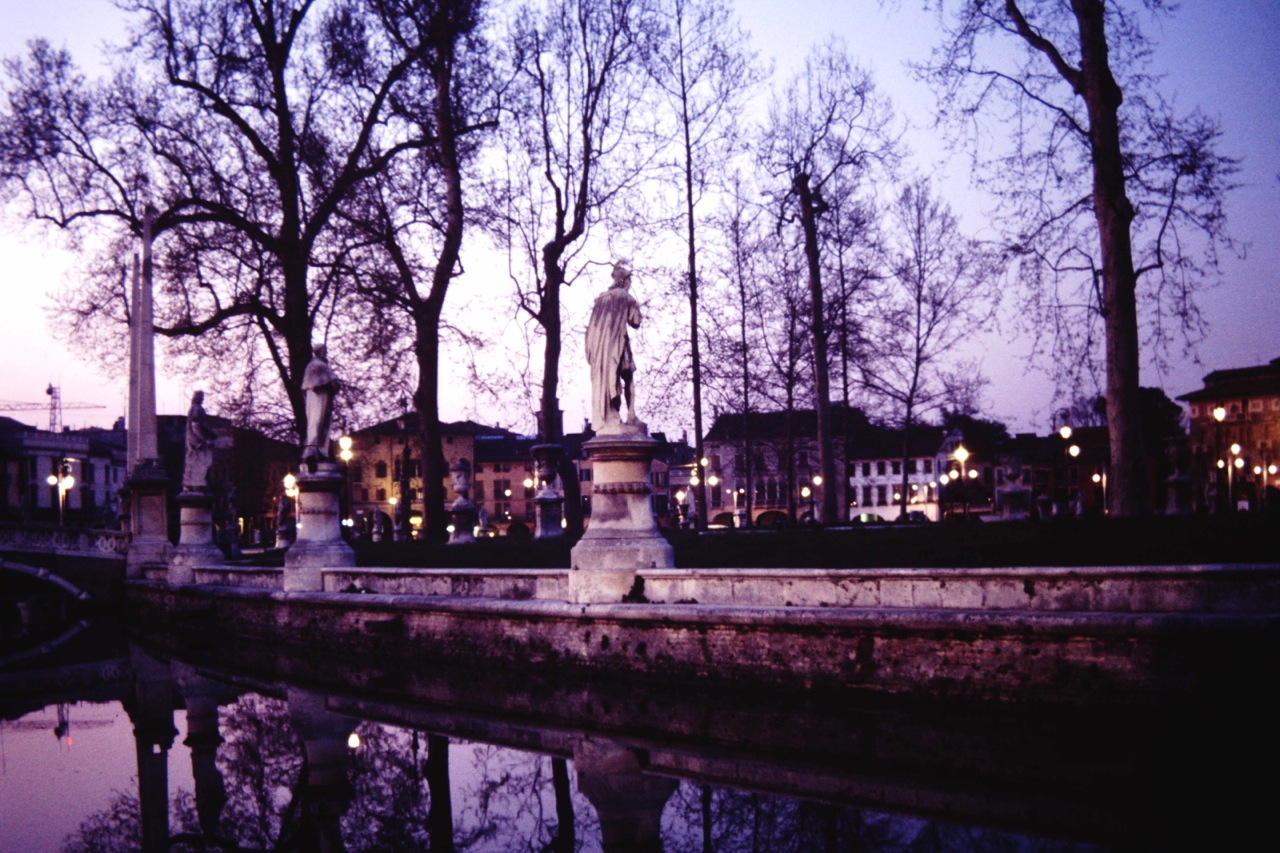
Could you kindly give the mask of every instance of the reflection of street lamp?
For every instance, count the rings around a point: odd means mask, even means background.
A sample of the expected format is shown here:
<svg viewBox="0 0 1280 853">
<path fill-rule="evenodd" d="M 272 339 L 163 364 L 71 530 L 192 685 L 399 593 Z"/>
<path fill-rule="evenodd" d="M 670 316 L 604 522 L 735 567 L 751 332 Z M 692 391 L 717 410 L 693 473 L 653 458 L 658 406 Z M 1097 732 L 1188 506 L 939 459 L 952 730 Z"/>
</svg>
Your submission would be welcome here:
<svg viewBox="0 0 1280 853">
<path fill-rule="evenodd" d="M 1101 486 L 1102 498 L 1102 508 L 1104 514 L 1108 513 L 1107 498 L 1107 479 L 1106 470 L 1104 467 L 1101 472 L 1095 472 L 1092 476 L 1092 482 Z"/>
<path fill-rule="evenodd" d="M 800 495 L 805 500 L 806 500 L 809 506 L 809 515 L 808 517 L 811 522 L 814 520 L 814 504 L 813 493 L 809 486 L 807 485 L 801 487 Z"/>
</svg>

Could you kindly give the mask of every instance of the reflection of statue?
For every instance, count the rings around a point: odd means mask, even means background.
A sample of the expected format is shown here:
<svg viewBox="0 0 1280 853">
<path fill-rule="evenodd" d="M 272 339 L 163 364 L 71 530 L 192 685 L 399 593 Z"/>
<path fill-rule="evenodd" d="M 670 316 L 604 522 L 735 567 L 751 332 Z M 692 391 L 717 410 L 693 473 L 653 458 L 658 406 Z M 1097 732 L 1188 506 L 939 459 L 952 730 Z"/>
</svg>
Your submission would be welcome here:
<svg viewBox="0 0 1280 853">
<path fill-rule="evenodd" d="M 334 400 L 339 384 L 337 378 L 325 360 L 326 352 L 325 347 L 315 347 L 313 358 L 305 369 L 302 386 L 305 397 L 306 429 L 302 458 L 313 472 L 318 460 L 329 458 L 329 437 Z"/>
<path fill-rule="evenodd" d="M 635 422 L 632 381 L 635 366 L 629 341 L 628 327 L 638 328 L 641 321 L 639 305 L 629 291 L 631 275 L 624 263 L 614 265 L 612 286 L 595 300 L 586 335 L 586 354 L 590 369 L 592 392 L 592 419 L 598 429 L 607 423 L 621 421 L 621 411 L 624 399 L 628 415 L 627 422 Z"/>
<path fill-rule="evenodd" d="M 203 406 L 203 391 L 196 391 L 193 396 L 186 423 L 186 453 L 183 478 L 183 488 L 203 490 L 207 487 L 208 473 L 212 464 L 216 434 L 209 424 Z"/>
</svg>

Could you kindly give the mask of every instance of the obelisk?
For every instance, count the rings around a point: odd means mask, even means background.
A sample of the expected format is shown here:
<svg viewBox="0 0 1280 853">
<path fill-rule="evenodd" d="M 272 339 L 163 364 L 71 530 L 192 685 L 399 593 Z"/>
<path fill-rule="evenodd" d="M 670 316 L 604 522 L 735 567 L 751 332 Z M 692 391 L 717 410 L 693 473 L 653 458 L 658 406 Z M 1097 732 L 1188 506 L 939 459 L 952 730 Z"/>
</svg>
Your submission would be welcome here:
<svg viewBox="0 0 1280 853">
<path fill-rule="evenodd" d="M 152 232 L 155 216 L 155 209 L 148 206 L 143 219 L 141 265 L 135 255 L 132 281 L 133 313 L 131 319 L 131 342 L 129 388 L 129 419 L 127 437 L 128 475 L 125 488 L 128 498 L 131 538 L 126 561 L 128 578 L 142 578 L 151 569 L 167 571 L 172 546 L 168 538 L 167 501 L 168 482 L 159 457 L 157 435 L 153 311 Z"/>
</svg>

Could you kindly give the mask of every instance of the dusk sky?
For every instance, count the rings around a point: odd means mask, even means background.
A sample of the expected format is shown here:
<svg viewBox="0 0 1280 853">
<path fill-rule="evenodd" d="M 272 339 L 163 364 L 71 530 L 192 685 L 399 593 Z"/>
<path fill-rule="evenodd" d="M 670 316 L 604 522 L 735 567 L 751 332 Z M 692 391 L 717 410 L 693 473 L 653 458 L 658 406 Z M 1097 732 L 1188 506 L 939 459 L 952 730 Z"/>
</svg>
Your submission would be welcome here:
<svg viewBox="0 0 1280 853">
<path fill-rule="evenodd" d="M 1276 306 L 1280 290 L 1280 58 L 1280 5 L 1268 0 L 1187 0 L 1179 13 L 1148 31 L 1158 40 L 1154 69 L 1167 75 L 1163 90 L 1185 111 L 1196 106 L 1220 120 L 1224 132 L 1219 151 L 1242 160 L 1238 187 L 1228 199 L 1229 233 L 1244 249 L 1243 257 L 1225 256 L 1220 286 L 1203 293 L 1200 301 L 1212 329 L 1195 360 L 1188 355 L 1167 375 L 1158 375 L 1144 362 L 1142 384 L 1161 386 L 1171 397 L 1196 389 L 1209 370 L 1263 363 L 1280 356 L 1280 323 Z M 852 56 L 868 68 L 910 128 L 905 136 L 914 170 L 932 175 L 971 233 L 982 234 L 986 201 L 980 192 L 969 189 L 964 152 L 952 156 L 931 126 L 934 98 L 929 88 L 911 77 L 903 63 L 926 59 L 936 39 L 931 16 L 921 13 L 915 0 L 882 3 L 875 0 L 739 0 L 740 15 L 763 59 L 774 61 L 776 83 L 784 83 L 811 47 L 835 32 L 844 38 Z M 107 377 L 69 352 L 53 337 L 50 294 L 72 284 L 65 277 L 70 264 L 62 246 L 27 228 L 11 212 L 0 219 L 0 246 L 7 273 L 5 309 L 0 314 L 0 400 L 47 404 L 46 385 L 60 385 L 64 402 L 99 404 L 101 409 L 66 409 L 63 420 L 71 426 L 107 425 L 126 411 L 127 395 L 124 377 Z M 99 42 L 119 36 L 123 18 L 107 0 L 0 0 L 0 56 L 22 54 L 27 39 L 41 35 L 69 48 L 82 67 L 93 68 Z M 1030 343 L 1011 336 L 1012 324 L 1004 323 L 1001 334 L 979 335 L 982 369 L 990 379 L 983 412 L 1019 430 L 1048 431 L 1055 404 L 1051 383 L 1025 365 Z M 158 406 L 161 413 L 183 413 L 192 389 L 161 376 Z M 587 369 L 577 363 L 578 343 L 567 345 L 562 386 L 585 387 Z M 441 414 L 446 420 L 486 414 L 469 410 L 466 399 L 444 399 Z M 580 425 L 586 404 L 567 391 L 563 402 L 567 427 Z M 46 428 L 47 407 L 34 411 L 0 411 L 4 415 Z"/>
</svg>

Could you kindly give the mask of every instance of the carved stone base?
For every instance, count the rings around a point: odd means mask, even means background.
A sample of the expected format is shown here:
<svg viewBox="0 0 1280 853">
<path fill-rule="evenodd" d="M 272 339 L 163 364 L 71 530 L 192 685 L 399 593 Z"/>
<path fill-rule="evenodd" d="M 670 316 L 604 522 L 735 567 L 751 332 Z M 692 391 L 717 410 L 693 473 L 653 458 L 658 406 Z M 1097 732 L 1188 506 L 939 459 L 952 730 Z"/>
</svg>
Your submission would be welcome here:
<svg viewBox="0 0 1280 853">
<path fill-rule="evenodd" d="M 172 585 L 194 583 L 194 570 L 197 565 L 222 565 L 225 561 L 223 552 L 214 544 L 212 514 L 213 496 L 206 492 L 188 492 L 179 493 L 177 498 L 180 515 L 180 540 L 169 563 L 168 582 Z"/>
<path fill-rule="evenodd" d="M 593 463 L 592 514 L 587 530 L 571 552 L 571 569 L 568 581 L 570 600 L 576 603 L 617 603 L 632 590 L 639 569 L 674 567 L 673 549 L 662 536 L 653 517 L 650 499 L 649 468 L 660 444 L 649 437 L 643 423 L 612 424 L 583 446 Z"/>
<path fill-rule="evenodd" d="M 448 540 L 448 544 L 469 544 L 475 542 L 474 533 L 476 510 L 474 502 L 465 498 L 459 498 L 453 502 L 450 508 L 451 525 L 453 529 Z"/>
<path fill-rule="evenodd" d="M 168 537 L 167 504 L 168 480 L 158 460 L 146 460 L 135 467 L 126 485 L 129 506 L 130 532 L 131 536 L 126 559 L 126 576 L 130 578 L 142 578 L 150 568 L 167 571 L 173 547 Z"/>
<path fill-rule="evenodd" d="M 297 477 L 297 536 L 285 555 L 284 588 L 285 592 L 306 591 L 321 591 L 323 587 L 321 570 L 325 568 L 355 566 L 355 552 L 342 538 L 340 497 L 344 484 L 344 478 L 334 463 L 321 462 L 315 473 L 302 472 Z"/>
<path fill-rule="evenodd" d="M 535 498 L 535 523 L 534 538 L 539 539 L 559 538 L 564 536 L 563 513 L 564 495 L 554 488 L 560 460 L 564 452 L 559 444 L 539 444 L 532 448 L 539 485 L 539 490 Z"/>
</svg>

